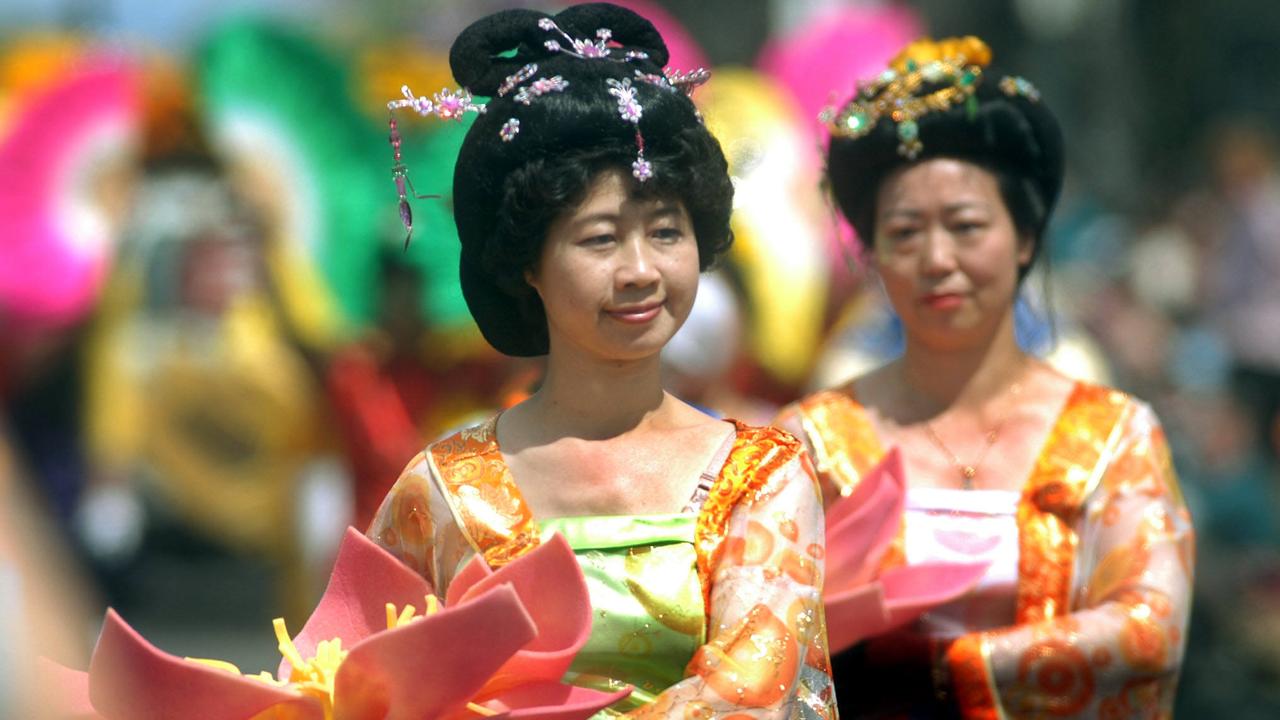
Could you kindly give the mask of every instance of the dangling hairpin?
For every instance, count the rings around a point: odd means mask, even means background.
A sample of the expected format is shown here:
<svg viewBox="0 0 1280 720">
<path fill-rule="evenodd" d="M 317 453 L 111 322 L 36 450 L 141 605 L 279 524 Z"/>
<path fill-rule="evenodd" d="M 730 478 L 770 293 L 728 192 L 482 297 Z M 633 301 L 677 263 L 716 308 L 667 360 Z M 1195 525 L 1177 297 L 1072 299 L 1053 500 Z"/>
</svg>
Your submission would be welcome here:
<svg viewBox="0 0 1280 720">
<path fill-rule="evenodd" d="M 402 141 L 394 114 L 397 109 L 410 108 L 424 116 L 435 116 L 444 120 L 460 121 L 466 112 L 484 113 L 485 107 L 474 103 L 471 94 L 465 90 L 451 91 L 444 89 L 430 97 L 414 95 L 406 84 L 402 89 L 403 98 L 388 102 L 389 117 L 389 141 L 393 149 L 392 178 L 398 193 L 400 218 L 406 230 L 404 249 L 408 249 L 413 229 L 413 218 L 408 196 L 411 192 L 416 199 L 439 199 L 441 195 L 417 193 L 408 174 L 408 169 L 402 160 Z"/>
<path fill-rule="evenodd" d="M 631 83 L 630 77 L 620 81 L 610 77 L 606 82 L 609 86 L 608 92 L 616 98 L 619 116 L 625 121 L 632 123 L 635 127 L 636 142 L 638 150 L 636 159 L 632 164 L 632 175 L 641 182 L 647 181 L 653 174 L 651 163 L 644 158 L 644 140 L 639 128 L 639 123 L 643 113 L 643 108 L 636 97 L 636 89 Z"/>
</svg>

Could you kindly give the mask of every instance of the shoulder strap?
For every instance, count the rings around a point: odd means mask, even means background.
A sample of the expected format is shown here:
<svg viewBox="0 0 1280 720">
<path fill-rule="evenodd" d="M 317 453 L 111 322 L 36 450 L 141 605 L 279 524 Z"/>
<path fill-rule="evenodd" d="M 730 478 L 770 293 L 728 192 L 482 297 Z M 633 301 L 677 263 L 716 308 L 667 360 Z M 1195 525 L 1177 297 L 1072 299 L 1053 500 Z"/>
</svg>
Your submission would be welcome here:
<svg viewBox="0 0 1280 720">
<path fill-rule="evenodd" d="M 739 432 L 735 431 L 726 437 L 700 476 L 699 481 L 683 511 L 686 513 L 695 514 L 699 512 L 733 449 Z"/>
</svg>

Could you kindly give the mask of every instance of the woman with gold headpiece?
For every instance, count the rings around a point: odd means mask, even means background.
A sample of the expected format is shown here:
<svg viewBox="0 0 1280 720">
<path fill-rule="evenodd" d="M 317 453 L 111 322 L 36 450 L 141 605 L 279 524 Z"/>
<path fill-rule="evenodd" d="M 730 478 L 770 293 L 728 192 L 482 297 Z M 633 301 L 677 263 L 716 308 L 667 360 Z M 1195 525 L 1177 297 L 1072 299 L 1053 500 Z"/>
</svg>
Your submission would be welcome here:
<svg viewBox="0 0 1280 720">
<path fill-rule="evenodd" d="M 431 444 L 409 465 L 384 501 L 367 534 L 444 592 L 468 560 L 477 554 L 496 567 L 518 558 L 557 531 L 569 539 L 588 581 L 593 609 L 592 635 L 569 667 L 569 682 L 602 689 L 634 688 L 607 716 L 651 717 L 834 718 L 821 602 L 822 510 L 812 466 L 796 440 L 782 431 L 713 419 L 662 390 L 660 352 L 689 315 L 701 272 L 729 247 L 732 192 L 724 156 L 687 95 L 704 76 L 664 73 L 668 51 L 651 23 L 628 10 L 602 3 L 574 6 L 556 15 L 516 9 L 485 17 L 464 31 L 451 48 L 451 67 L 464 91 L 405 97 L 390 105 L 449 120 L 467 111 L 478 114 L 460 149 L 453 184 L 463 294 L 480 330 L 495 348 L 511 356 L 546 357 L 545 378 L 534 395 L 491 419 Z M 406 226 L 412 222 L 409 187 L 393 117 L 391 134 Z M 481 111 L 470 93 L 491 98 Z"/>
<path fill-rule="evenodd" d="M 827 171 L 836 203 L 856 230 L 906 333 L 903 356 L 837 388 L 812 395 L 783 410 L 777 422 L 802 438 L 814 456 L 828 507 L 853 490 L 889 447 L 902 448 L 909 479 L 902 526 L 881 567 L 942 561 L 989 562 L 985 576 L 973 591 L 924 615 L 911 629 L 869 639 L 832 661 L 845 714 L 882 712 L 974 718 L 1167 716 L 1171 711 L 1189 609 L 1194 537 L 1160 424 L 1146 403 L 1112 389 L 1071 380 L 1019 349 L 1013 330 L 1013 303 L 1023 280 L 1043 251 L 1044 231 L 1064 178 L 1061 129 L 1034 87 L 1022 78 L 991 75 L 986 44 L 971 37 L 910 45 L 884 73 L 831 115 Z"/>
</svg>

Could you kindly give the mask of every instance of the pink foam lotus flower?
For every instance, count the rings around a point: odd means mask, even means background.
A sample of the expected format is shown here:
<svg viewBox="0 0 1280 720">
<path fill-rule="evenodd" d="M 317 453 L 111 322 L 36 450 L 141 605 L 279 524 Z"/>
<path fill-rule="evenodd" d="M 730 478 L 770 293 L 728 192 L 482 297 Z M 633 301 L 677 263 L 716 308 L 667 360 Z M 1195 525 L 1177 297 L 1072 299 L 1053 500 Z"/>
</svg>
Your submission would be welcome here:
<svg viewBox="0 0 1280 720">
<path fill-rule="evenodd" d="M 51 669 L 64 692 L 62 717 L 113 720 L 425 720 L 459 720 L 486 717 L 539 720 L 571 720 L 586 718 L 629 694 L 630 688 L 609 695 L 559 682 L 591 631 L 591 612 L 586 585 L 574 555 L 559 535 L 500 570 L 492 571 L 478 557 L 461 571 L 449 589 L 442 607 L 423 579 L 355 530 L 349 529 L 340 549 L 330 582 L 320 603 L 298 636 L 290 640 L 282 620 L 274 622 L 283 659 L 277 674 L 244 675 L 227 662 L 181 658 L 159 651 L 109 610 L 87 674 L 59 667 Z"/>
<path fill-rule="evenodd" d="M 956 563 L 934 562 L 880 569 L 881 561 L 900 530 L 905 506 L 906 486 L 905 472 L 899 450 L 895 448 L 861 480 L 853 493 L 830 506 L 826 514 L 826 553 L 827 573 L 824 596 L 830 652 L 836 653 L 864 639 L 902 627 L 932 608 L 958 598 L 974 587 L 986 572 L 989 563 Z"/>
</svg>

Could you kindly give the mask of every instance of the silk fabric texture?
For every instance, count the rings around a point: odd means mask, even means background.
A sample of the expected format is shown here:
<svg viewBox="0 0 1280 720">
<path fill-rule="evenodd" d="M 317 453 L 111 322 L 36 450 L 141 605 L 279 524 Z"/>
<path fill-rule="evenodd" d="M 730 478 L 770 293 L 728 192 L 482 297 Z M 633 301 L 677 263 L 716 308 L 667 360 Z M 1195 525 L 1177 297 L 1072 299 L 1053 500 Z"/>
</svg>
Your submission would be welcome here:
<svg viewBox="0 0 1280 720">
<path fill-rule="evenodd" d="M 960 635 L 945 653 L 956 697 L 964 718 L 1120 718 L 1158 710 L 1159 717 L 1170 717 L 1189 615 L 1194 557 L 1194 533 L 1159 422 L 1148 406 L 1124 394 L 1101 386 L 1077 383 L 1054 425 L 1021 492 L 1017 512 L 1019 550 L 1016 611 L 1006 627 Z M 816 394 L 784 409 L 778 423 L 798 428 L 815 461 L 826 498 L 853 487 L 884 453 L 869 417 L 848 386 Z M 901 536 L 884 561 L 890 565 L 904 563 Z"/>
<path fill-rule="evenodd" d="M 600 715 L 633 717 L 836 718 L 821 598 L 824 547 L 821 503 L 811 462 L 796 440 L 781 430 L 738 425 L 729 454 L 693 511 L 673 516 L 621 516 L 535 520 L 508 470 L 495 437 L 496 418 L 432 444 L 410 463 L 384 501 L 367 534 L 423 576 L 440 594 L 470 557 L 478 553 L 492 566 L 501 566 L 537 546 L 545 534 L 560 530 L 573 546 L 588 579 L 594 612 L 592 638 L 571 667 L 569 681 L 599 688 L 627 682 L 636 688 L 632 696 Z"/>
</svg>

